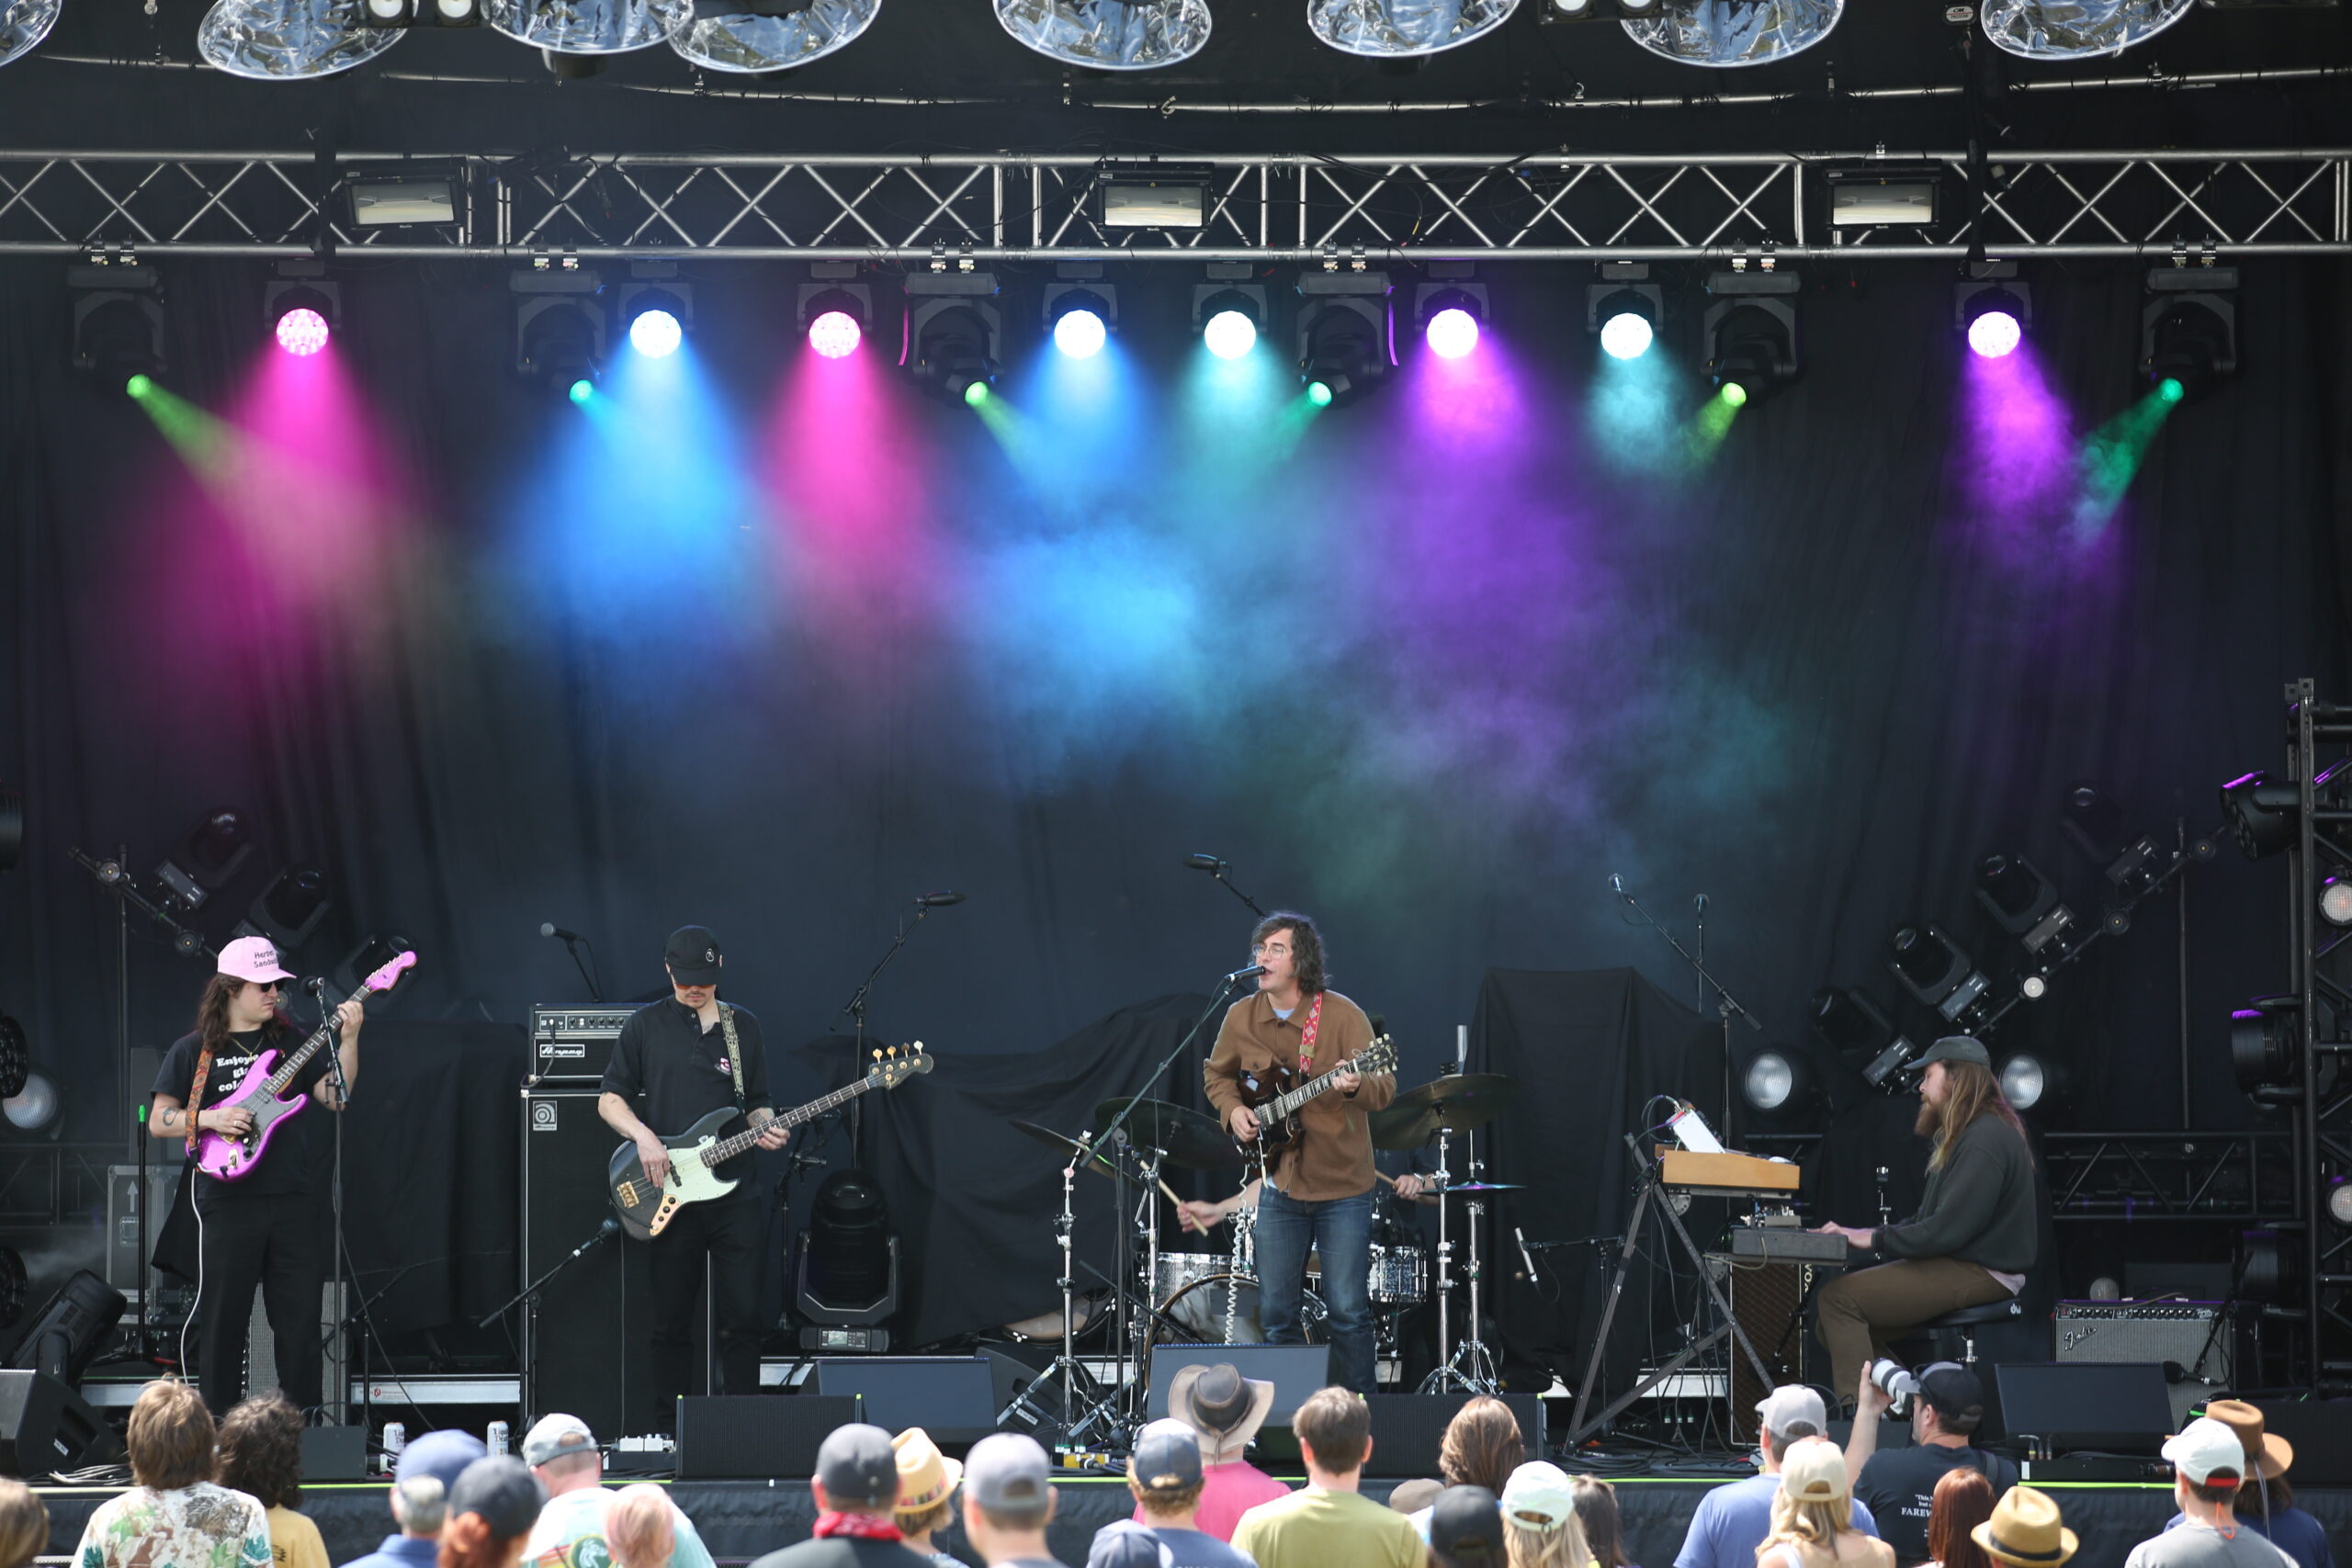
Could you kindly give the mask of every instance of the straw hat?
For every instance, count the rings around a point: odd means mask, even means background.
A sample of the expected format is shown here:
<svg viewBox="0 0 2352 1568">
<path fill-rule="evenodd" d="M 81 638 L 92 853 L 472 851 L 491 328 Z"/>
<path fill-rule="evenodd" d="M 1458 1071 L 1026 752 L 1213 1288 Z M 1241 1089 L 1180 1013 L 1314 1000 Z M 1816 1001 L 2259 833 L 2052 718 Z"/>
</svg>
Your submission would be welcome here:
<svg viewBox="0 0 2352 1568">
<path fill-rule="evenodd" d="M 951 1495 L 962 1478 L 963 1467 L 959 1461 L 943 1455 L 922 1427 L 913 1427 L 899 1433 L 891 1440 L 898 1473 L 898 1491 L 895 1510 L 910 1513 L 929 1507 Z"/>
<path fill-rule="evenodd" d="M 2293 1447 L 2283 1438 L 2265 1433 L 2263 1414 L 2255 1404 L 2236 1399 L 2210 1402 L 2205 1410 L 2205 1416 L 2230 1427 L 2238 1436 L 2246 1457 L 2254 1462 L 2253 1469 L 2263 1480 L 2273 1479 L 2282 1475 L 2293 1462 Z"/>
<path fill-rule="evenodd" d="M 2017 1568 L 2055 1568 L 2072 1557 L 2079 1546 L 2075 1533 L 2063 1526 L 2059 1506 L 2046 1493 L 2018 1483 L 2004 1494 L 1987 1520 L 1973 1527 L 1971 1537 L 1990 1557 Z"/>
</svg>

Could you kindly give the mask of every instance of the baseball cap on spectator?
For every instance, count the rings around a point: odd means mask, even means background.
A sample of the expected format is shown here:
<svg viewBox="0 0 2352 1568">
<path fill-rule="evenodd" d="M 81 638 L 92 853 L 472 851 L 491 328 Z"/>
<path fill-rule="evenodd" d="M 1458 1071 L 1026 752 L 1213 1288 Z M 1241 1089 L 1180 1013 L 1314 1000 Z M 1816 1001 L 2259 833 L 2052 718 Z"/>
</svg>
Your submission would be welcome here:
<svg viewBox="0 0 2352 1568">
<path fill-rule="evenodd" d="M 1811 1426 L 1813 1435 L 1826 1433 L 1827 1421 L 1824 1401 L 1815 1388 L 1793 1384 L 1776 1388 L 1755 1406 L 1761 1427 L 1773 1437 L 1786 1439 L 1792 1427 L 1803 1423 Z"/>
<path fill-rule="evenodd" d="M 1970 1427 L 1983 1416 L 1985 1397 L 1981 1380 L 1962 1363 L 1939 1362 L 1921 1370 L 1917 1376 L 1921 1395 L 1944 1421 L 1948 1428 L 1955 1422 L 1967 1422 Z"/>
<path fill-rule="evenodd" d="M 596 1445 L 594 1434 L 582 1419 L 564 1413 L 550 1413 L 535 1423 L 524 1438 L 521 1454 L 526 1464 L 536 1468 L 564 1457 L 594 1450 Z"/>
<path fill-rule="evenodd" d="M 1199 1435 L 1188 1423 L 1173 1419 L 1160 1419 L 1148 1424 L 1138 1436 L 1130 1461 L 1129 1475 L 1134 1483 L 1148 1494 L 1173 1494 L 1202 1485 L 1204 1477 Z"/>
<path fill-rule="evenodd" d="M 834 1429 L 820 1444 L 816 1462 L 816 1478 L 823 1486 L 828 1506 L 836 1508 L 855 1507 L 887 1511 L 896 1506 L 899 1487 L 899 1468 L 889 1432 L 870 1424 L 854 1423 Z"/>
<path fill-rule="evenodd" d="M 395 1463 L 395 1483 L 405 1483 L 424 1476 L 440 1482 L 445 1498 L 460 1474 L 472 1462 L 486 1456 L 488 1450 L 481 1439 L 466 1431 L 444 1428 L 422 1434 L 405 1446 Z"/>
<path fill-rule="evenodd" d="M 1048 1461 L 1044 1450 L 1033 1438 L 1022 1434 L 998 1433 L 983 1438 L 970 1450 L 966 1462 L 965 1482 L 967 1497 L 989 1513 L 1042 1517 L 1053 1496 Z"/>
<path fill-rule="evenodd" d="M 523 1461 L 510 1456 L 488 1456 L 469 1463 L 450 1490 L 447 1515 L 453 1520 L 468 1513 L 481 1516 L 496 1540 L 510 1540 L 528 1533 L 546 1501 L 546 1487 Z"/>
<path fill-rule="evenodd" d="M 1821 1438 L 1807 1438 L 1791 1446 L 1781 1462 L 1781 1488 L 1792 1497 L 1804 1502 L 1830 1502 L 1850 1495 L 1843 1452 L 1836 1443 Z"/>
<path fill-rule="evenodd" d="M 1547 1461 L 1533 1461 L 1521 1464 L 1507 1479 L 1501 1500 L 1501 1510 L 1522 1528 L 1546 1533 L 1556 1529 L 1575 1517 L 1574 1490 L 1568 1475 L 1557 1466 Z"/>
<path fill-rule="evenodd" d="M 2244 1479 L 2249 1469 L 2245 1448 L 2236 1431 L 2222 1422 L 2206 1416 L 2188 1424 L 2181 1433 L 2167 1439 L 2160 1450 L 2164 1458 L 2173 1463 L 2177 1471 L 2193 1483 L 2202 1485 L 2233 1485 Z M 2231 1472 L 2215 1480 L 2216 1472 Z"/>
<path fill-rule="evenodd" d="M 1162 1543 L 1150 1528 L 1123 1518 L 1102 1528 L 1094 1537 L 1086 1568 L 1159 1568 L 1170 1559 Z"/>
<path fill-rule="evenodd" d="M 1430 1506 L 1428 1540 L 1432 1558 L 1457 1568 L 1501 1568 L 1507 1560 L 1503 1517 L 1495 1495 L 1485 1487 L 1464 1484 L 1447 1487 Z"/>
</svg>

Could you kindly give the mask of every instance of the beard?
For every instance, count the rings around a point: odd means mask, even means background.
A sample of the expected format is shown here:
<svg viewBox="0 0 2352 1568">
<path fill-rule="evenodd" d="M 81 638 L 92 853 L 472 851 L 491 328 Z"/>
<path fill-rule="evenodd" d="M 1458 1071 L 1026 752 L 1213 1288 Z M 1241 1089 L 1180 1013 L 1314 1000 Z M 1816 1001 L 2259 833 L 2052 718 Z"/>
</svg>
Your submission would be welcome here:
<svg viewBox="0 0 2352 1568">
<path fill-rule="evenodd" d="M 1939 1105 L 1922 1099 L 1913 1129 L 1915 1134 L 1923 1137 L 1934 1137 L 1939 1133 L 1941 1122 L 1941 1111 Z"/>
</svg>

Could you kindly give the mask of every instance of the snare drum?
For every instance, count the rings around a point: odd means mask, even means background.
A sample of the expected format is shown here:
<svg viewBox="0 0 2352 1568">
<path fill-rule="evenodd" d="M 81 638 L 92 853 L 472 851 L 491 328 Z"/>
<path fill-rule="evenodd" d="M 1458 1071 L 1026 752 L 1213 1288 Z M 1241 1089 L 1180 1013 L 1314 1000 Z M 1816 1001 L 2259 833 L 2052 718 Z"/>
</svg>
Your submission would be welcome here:
<svg viewBox="0 0 2352 1568">
<path fill-rule="evenodd" d="M 1427 1253 L 1419 1247 L 1392 1247 L 1374 1242 L 1370 1247 L 1368 1297 L 1374 1306 L 1419 1305 L 1429 1298 Z M 1319 1257 L 1310 1253 L 1307 1274 L 1311 1285 L 1320 1286 L 1322 1272 Z"/>
<path fill-rule="evenodd" d="M 1189 1286 L 1208 1279 L 1231 1275 L 1237 1271 L 1233 1260 L 1228 1255 L 1184 1252 L 1161 1252 L 1157 1256 L 1151 1295 L 1154 1302 L 1163 1305 Z"/>
</svg>

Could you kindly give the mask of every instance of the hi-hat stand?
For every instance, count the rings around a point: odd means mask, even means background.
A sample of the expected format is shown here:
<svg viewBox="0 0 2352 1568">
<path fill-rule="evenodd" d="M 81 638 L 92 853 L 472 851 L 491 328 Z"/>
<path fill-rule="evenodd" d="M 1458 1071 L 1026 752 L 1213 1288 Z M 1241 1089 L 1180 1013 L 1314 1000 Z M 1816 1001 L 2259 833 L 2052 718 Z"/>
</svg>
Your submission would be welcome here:
<svg viewBox="0 0 2352 1568">
<path fill-rule="evenodd" d="M 1050 1418 L 1042 1402 L 1046 1389 L 1058 1383 L 1061 1396 L 1060 1428 L 1068 1434 L 1080 1420 L 1076 1410 L 1080 1379 L 1091 1382 L 1075 1357 L 1075 1286 L 1072 1247 L 1074 1226 L 1074 1180 L 1083 1156 L 1072 1159 L 1062 1171 L 1063 1201 L 1055 1224 L 1060 1263 L 1058 1284 L 1062 1298 L 1062 1348 L 1051 1367 L 1022 1390 L 995 1418 L 1000 1428 L 1015 1415 L 1024 1416 L 1031 1425 L 1046 1425 Z M 1078 1141 L 1081 1146 L 1091 1149 L 1088 1137 L 1082 1134 Z"/>
<path fill-rule="evenodd" d="M 1748 1359 L 1761 1386 L 1771 1388 L 1774 1377 L 1739 1324 L 1701 1252 L 1683 1225 L 1662 1182 L 1657 1162 L 1645 1157 L 1638 1135 L 1627 1133 L 1623 1139 L 1639 1176 L 1639 1190 L 1611 1281 L 1607 1302 L 1577 1398 L 1565 1447 L 1571 1450 L 1613 1420 L 1617 1415 L 1728 1339 Z M 1639 1250 L 1645 1216 L 1654 1202 L 1687 1258 L 1716 1314 L 1716 1325 L 1692 1341 L 1632 1389 L 1587 1419 L 1587 1411 L 1600 1382 L 1611 1327 L 1625 1283 Z"/>
<path fill-rule="evenodd" d="M 1438 1308 L 1438 1364 L 1419 1385 L 1419 1393 L 1442 1393 L 1453 1389 L 1490 1395 L 1500 1393 L 1498 1371 L 1493 1354 L 1482 1340 L 1483 1263 L 1478 1224 L 1485 1213 L 1485 1201 L 1474 1192 L 1467 1204 L 1465 1278 L 1468 1284 L 1469 1318 L 1462 1343 L 1452 1346 L 1450 1315 L 1453 1246 L 1449 1218 L 1451 1131 L 1439 1129 L 1437 1168 L 1430 1175 L 1431 1188 L 1439 1198 L 1439 1235 L 1434 1292 Z M 1472 1182 L 1479 1180 L 1479 1164 L 1473 1156 L 1469 1165 Z"/>
</svg>

